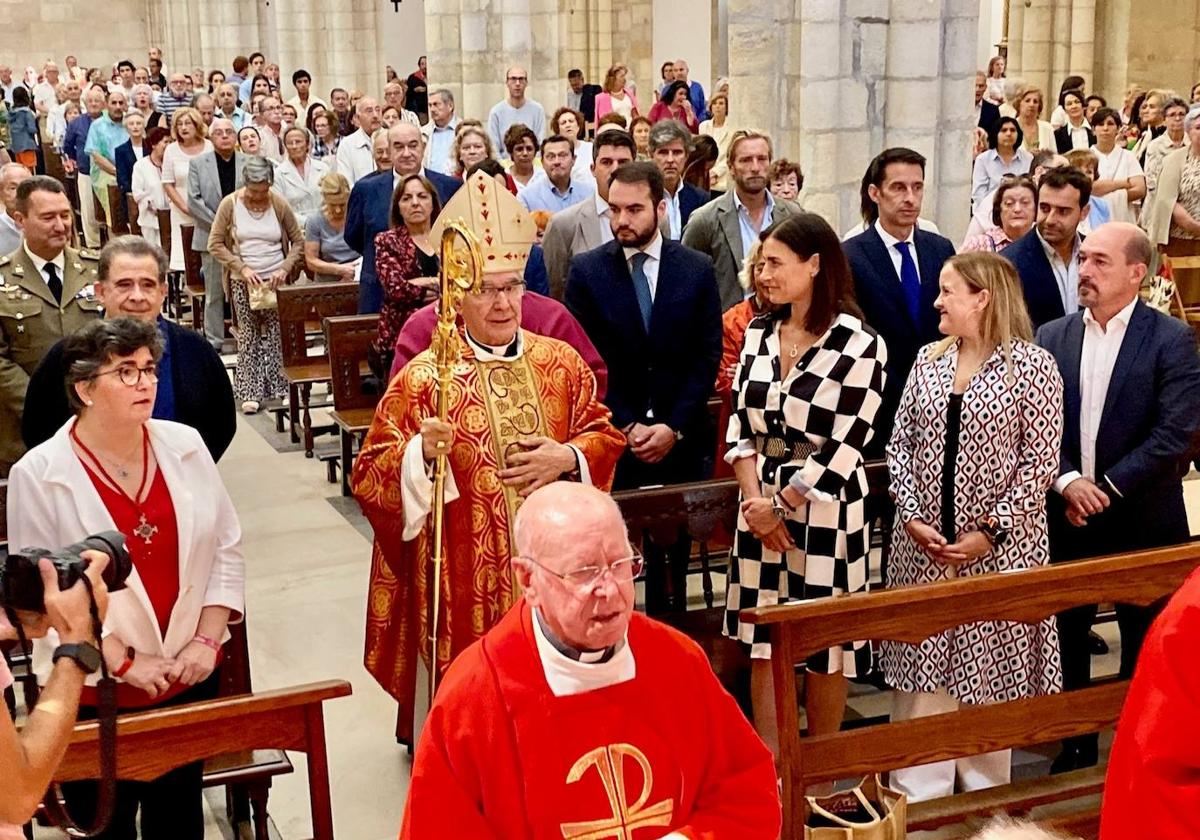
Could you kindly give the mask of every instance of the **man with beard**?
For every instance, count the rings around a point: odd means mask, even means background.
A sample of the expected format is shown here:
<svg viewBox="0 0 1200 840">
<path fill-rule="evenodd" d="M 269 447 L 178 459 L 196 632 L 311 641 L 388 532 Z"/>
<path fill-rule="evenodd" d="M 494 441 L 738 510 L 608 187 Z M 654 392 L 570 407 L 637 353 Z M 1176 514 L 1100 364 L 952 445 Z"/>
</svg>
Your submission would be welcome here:
<svg viewBox="0 0 1200 840">
<path fill-rule="evenodd" d="M 1029 314 L 1035 327 L 1077 311 L 1079 307 L 1079 248 L 1082 240 L 1077 231 L 1078 225 L 1087 216 L 1092 183 L 1088 175 L 1075 168 L 1049 170 L 1039 182 L 1037 201 L 1037 223 L 1033 229 L 1003 250 L 1001 254 L 1012 262 L 1020 277 Z"/>
<path fill-rule="evenodd" d="M 634 162 L 618 167 L 611 176 L 608 196 L 614 240 L 571 259 L 564 301 L 608 365 L 609 379 L 605 402 L 612 412 L 613 424 L 624 433 L 628 446 L 617 466 L 614 490 L 686 482 L 704 478 L 705 459 L 712 447 L 706 404 L 713 391 L 721 351 L 722 333 L 720 299 L 711 258 L 664 237 L 659 230 L 660 217 L 667 212 L 662 175 L 652 163 Z M 670 602 L 681 608 L 685 598 L 684 578 L 690 541 L 685 534 L 669 551 L 673 573 Z M 651 561 L 646 598 L 649 608 L 661 608 L 666 602 L 664 563 Z"/>
<path fill-rule="evenodd" d="M 729 169 L 735 182 L 735 189 L 696 210 L 692 215 L 683 233 L 682 242 L 685 246 L 709 255 L 713 260 L 723 310 L 728 310 L 743 300 L 746 294 L 739 281 L 743 261 L 759 238 L 760 232 L 801 210 L 793 201 L 775 198 L 770 191 L 768 175 L 772 160 L 772 145 L 769 136 L 754 130 L 739 130 L 732 135 L 727 155 Z"/>
<path fill-rule="evenodd" d="M 692 212 L 709 201 L 709 193 L 681 180 L 691 146 L 691 134 L 685 126 L 676 120 L 662 120 L 654 125 L 651 129 L 648 141 L 652 161 L 661 173 L 664 186 L 666 203 L 665 214 L 670 226 L 670 239 L 679 240 Z"/>
</svg>

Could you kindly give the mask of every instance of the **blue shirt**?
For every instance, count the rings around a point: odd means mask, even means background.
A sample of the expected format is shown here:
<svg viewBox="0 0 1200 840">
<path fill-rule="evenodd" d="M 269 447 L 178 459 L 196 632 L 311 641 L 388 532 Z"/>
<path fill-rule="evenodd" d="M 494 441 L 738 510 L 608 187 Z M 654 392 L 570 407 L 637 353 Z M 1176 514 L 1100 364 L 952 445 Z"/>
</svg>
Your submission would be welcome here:
<svg viewBox="0 0 1200 840">
<path fill-rule="evenodd" d="M 543 210 L 555 213 L 568 208 L 592 196 L 595 188 L 573 178 L 565 192 L 560 193 L 543 170 L 535 176 L 517 198 L 528 211 Z"/>
<path fill-rule="evenodd" d="M 91 158 L 85 151 L 86 140 L 92 123 L 92 118 L 87 113 L 83 113 L 68 124 L 63 143 L 63 154 L 75 161 L 78 171 L 84 175 L 90 175 Z"/>
<path fill-rule="evenodd" d="M 239 86 L 239 102 L 245 105 L 249 105 L 252 91 L 253 81 L 253 77 L 242 80 Z"/>
<path fill-rule="evenodd" d="M 1029 174 L 1032 161 L 1032 154 L 1023 147 L 1017 150 L 1010 163 L 1005 164 L 996 149 L 990 149 L 980 154 L 975 160 L 973 176 L 972 199 L 972 206 L 974 210 L 986 196 L 998 188 L 1003 177 L 1007 175 L 1020 175 Z"/>
<path fill-rule="evenodd" d="M 455 136 L 455 131 L 459 121 L 456 116 L 443 128 L 438 128 L 435 124 L 432 128 L 429 139 L 428 168 L 446 175 L 455 175 L 455 162 L 449 157 Z"/>
<path fill-rule="evenodd" d="M 747 207 L 741 201 L 735 188 L 733 192 L 741 237 L 742 253 L 743 261 L 747 258 L 754 243 L 758 241 L 760 231 L 770 226 L 772 222 L 775 205 L 773 195 L 769 190 L 765 190 L 766 204 L 760 227 L 756 227 Z"/>
<path fill-rule="evenodd" d="M 113 122 L 106 112 L 90 126 L 85 145 L 85 152 L 89 154 L 96 152 L 109 161 L 115 161 L 115 151 L 118 146 L 122 145 L 130 140 L 128 133 L 122 124 Z"/>
<path fill-rule="evenodd" d="M 158 419 L 176 421 L 177 417 L 173 378 L 171 371 L 171 350 L 170 333 L 163 327 L 164 322 L 160 315 L 158 327 L 163 340 L 163 354 L 157 366 L 158 375 L 157 394 L 152 414 L 153 418 Z"/>
</svg>

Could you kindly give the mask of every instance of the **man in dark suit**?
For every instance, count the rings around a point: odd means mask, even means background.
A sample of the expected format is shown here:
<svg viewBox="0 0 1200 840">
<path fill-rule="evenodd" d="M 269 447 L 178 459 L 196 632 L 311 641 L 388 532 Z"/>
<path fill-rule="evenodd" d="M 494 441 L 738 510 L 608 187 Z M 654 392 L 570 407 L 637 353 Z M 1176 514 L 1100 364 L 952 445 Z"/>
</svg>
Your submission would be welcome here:
<svg viewBox="0 0 1200 840">
<path fill-rule="evenodd" d="M 648 142 L 652 160 L 661 173 L 665 191 L 666 215 L 671 232 L 670 239 L 678 241 L 693 211 L 710 201 L 709 193 L 683 181 L 683 174 L 691 147 L 691 134 L 683 124 L 676 120 L 664 120 L 655 124 L 651 129 Z"/>
<path fill-rule="evenodd" d="M 939 315 L 932 305 L 938 294 L 940 273 L 944 262 L 955 253 L 949 239 L 920 229 L 917 224 L 923 197 L 925 158 L 908 148 L 893 148 L 882 151 L 869 165 L 867 190 L 871 205 L 872 224 L 862 233 L 842 243 L 854 277 L 856 298 L 868 324 L 883 337 L 888 351 L 884 400 L 876 420 L 876 431 L 867 454 L 879 458 L 890 436 L 893 418 L 908 375 L 920 347 L 939 338 Z"/>
<path fill-rule="evenodd" d="M 569 71 L 568 77 L 569 87 L 567 99 L 567 106 L 582 113 L 585 119 L 585 124 L 584 128 L 589 137 L 595 129 L 595 103 L 597 95 L 602 91 L 601 86 L 594 84 L 587 84 L 582 70 L 577 68 Z"/>
<path fill-rule="evenodd" d="M 231 381 L 219 356 L 200 333 L 163 319 L 161 310 L 166 297 L 168 261 L 162 249 L 138 236 L 127 235 L 111 240 L 100 253 L 95 291 L 97 300 L 104 306 L 104 318 L 129 317 L 156 324 L 163 338 L 164 352 L 158 364 L 158 385 L 152 417 L 179 422 L 197 429 L 214 460 L 219 460 L 233 438 L 237 424 Z M 63 365 L 63 339 L 50 348 L 29 379 L 22 419 L 21 434 L 26 447 L 31 449 L 52 437 L 72 415 L 64 385 L 67 372 Z"/>
<path fill-rule="evenodd" d="M 1200 422 L 1200 364 L 1193 332 L 1186 324 L 1146 306 L 1137 295 L 1152 253 L 1146 234 L 1130 223 L 1108 223 L 1095 230 L 1080 248 L 1079 302 L 1086 308 L 1040 327 L 1036 341 L 1055 356 L 1064 382 L 1064 430 L 1060 473 L 1047 503 L 1053 562 L 1168 545 L 1190 539 L 1181 478 L 1186 469 L 1192 438 Z M 1066 611 L 1058 616 L 1065 690 L 1085 687 L 1090 681 L 1089 629 L 1097 611 L 1094 605 Z M 1158 606 L 1116 605 L 1121 637 L 1121 678 L 1131 678 L 1140 646 Z M 1097 761 L 1097 736 L 1070 739 L 1051 769 L 1056 773 L 1092 765 Z"/>
<path fill-rule="evenodd" d="M 984 98 L 987 86 L 986 75 L 985 71 L 977 71 L 975 83 L 975 105 L 977 113 L 977 127 L 987 132 L 1000 117 L 999 108 L 996 104 Z"/>
<path fill-rule="evenodd" d="M 355 183 L 350 196 L 343 236 L 347 245 L 363 256 L 359 292 L 359 314 L 379 313 L 382 302 L 382 290 L 377 279 L 375 260 L 375 236 L 389 229 L 392 194 L 402 177 L 412 174 L 421 174 L 433 184 L 443 207 L 462 184 L 460 180 L 423 167 L 425 139 L 418 126 L 402 121 L 387 129 L 393 170 L 371 174 Z"/>
<path fill-rule="evenodd" d="M 1026 305 L 1035 328 L 1077 310 L 1079 305 L 1079 252 L 1081 240 L 1076 228 L 1086 215 L 1091 192 L 1091 179 L 1079 169 L 1067 168 L 1047 170 L 1039 183 L 1037 201 L 1038 218 L 1035 227 L 1000 252 L 1013 263 L 1021 280 Z"/>
<path fill-rule="evenodd" d="M 629 446 L 617 466 L 614 490 L 701 480 L 712 444 L 706 404 L 713 391 L 721 351 L 722 331 L 719 295 L 711 259 L 661 236 L 658 219 L 666 211 L 662 174 L 650 163 L 636 162 L 620 166 L 612 175 L 608 194 L 615 240 L 571 259 L 565 301 L 606 362 L 610 374 L 605 402 L 612 412 L 612 423 L 626 435 Z M 689 544 L 685 537 L 669 550 L 672 568 L 671 606 L 682 608 L 686 597 L 684 582 Z M 665 592 L 663 563 L 651 563 L 646 602 L 658 607 Z"/>
</svg>

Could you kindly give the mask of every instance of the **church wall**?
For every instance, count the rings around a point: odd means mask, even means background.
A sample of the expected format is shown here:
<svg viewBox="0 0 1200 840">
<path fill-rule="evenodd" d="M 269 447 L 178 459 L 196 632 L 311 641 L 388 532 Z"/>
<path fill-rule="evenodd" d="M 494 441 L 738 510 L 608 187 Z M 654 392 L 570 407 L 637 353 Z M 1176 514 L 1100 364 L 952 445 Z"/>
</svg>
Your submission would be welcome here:
<svg viewBox="0 0 1200 840">
<path fill-rule="evenodd" d="M 145 64 L 149 45 L 145 0 L 107 0 L 103 6 L 103 22 L 97 20 L 98 5 L 90 0 L 46 0 L 46 2 L 0 2 L 0 62 L 14 67 L 14 77 L 20 75 L 27 65 L 39 70 L 46 59 L 53 58 L 62 70 L 64 56 L 74 54 L 82 66 L 111 65 L 126 56 L 138 64 Z"/>
</svg>

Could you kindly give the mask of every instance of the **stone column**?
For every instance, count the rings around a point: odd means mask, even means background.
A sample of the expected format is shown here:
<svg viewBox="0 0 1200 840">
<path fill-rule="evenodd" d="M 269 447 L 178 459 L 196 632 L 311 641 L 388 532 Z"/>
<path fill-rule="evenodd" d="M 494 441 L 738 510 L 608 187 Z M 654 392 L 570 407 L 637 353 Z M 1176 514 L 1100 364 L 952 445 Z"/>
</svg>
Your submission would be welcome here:
<svg viewBox="0 0 1200 840">
<path fill-rule="evenodd" d="M 970 149 L 973 132 L 972 91 L 978 8 L 971 0 L 936 2 L 929 0 L 819 0 L 729 0 L 732 123 L 764 129 L 775 139 L 775 155 L 799 160 L 805 174 L 804 206 L 825 216 L 839 233 L 859 219 L 860 181 L 872 157 L 888 146 L 909 146 L 929 158 L 923 215 L 936 221 L 952 240 L 961 237 L 969 220 Z"/>
</svg>

